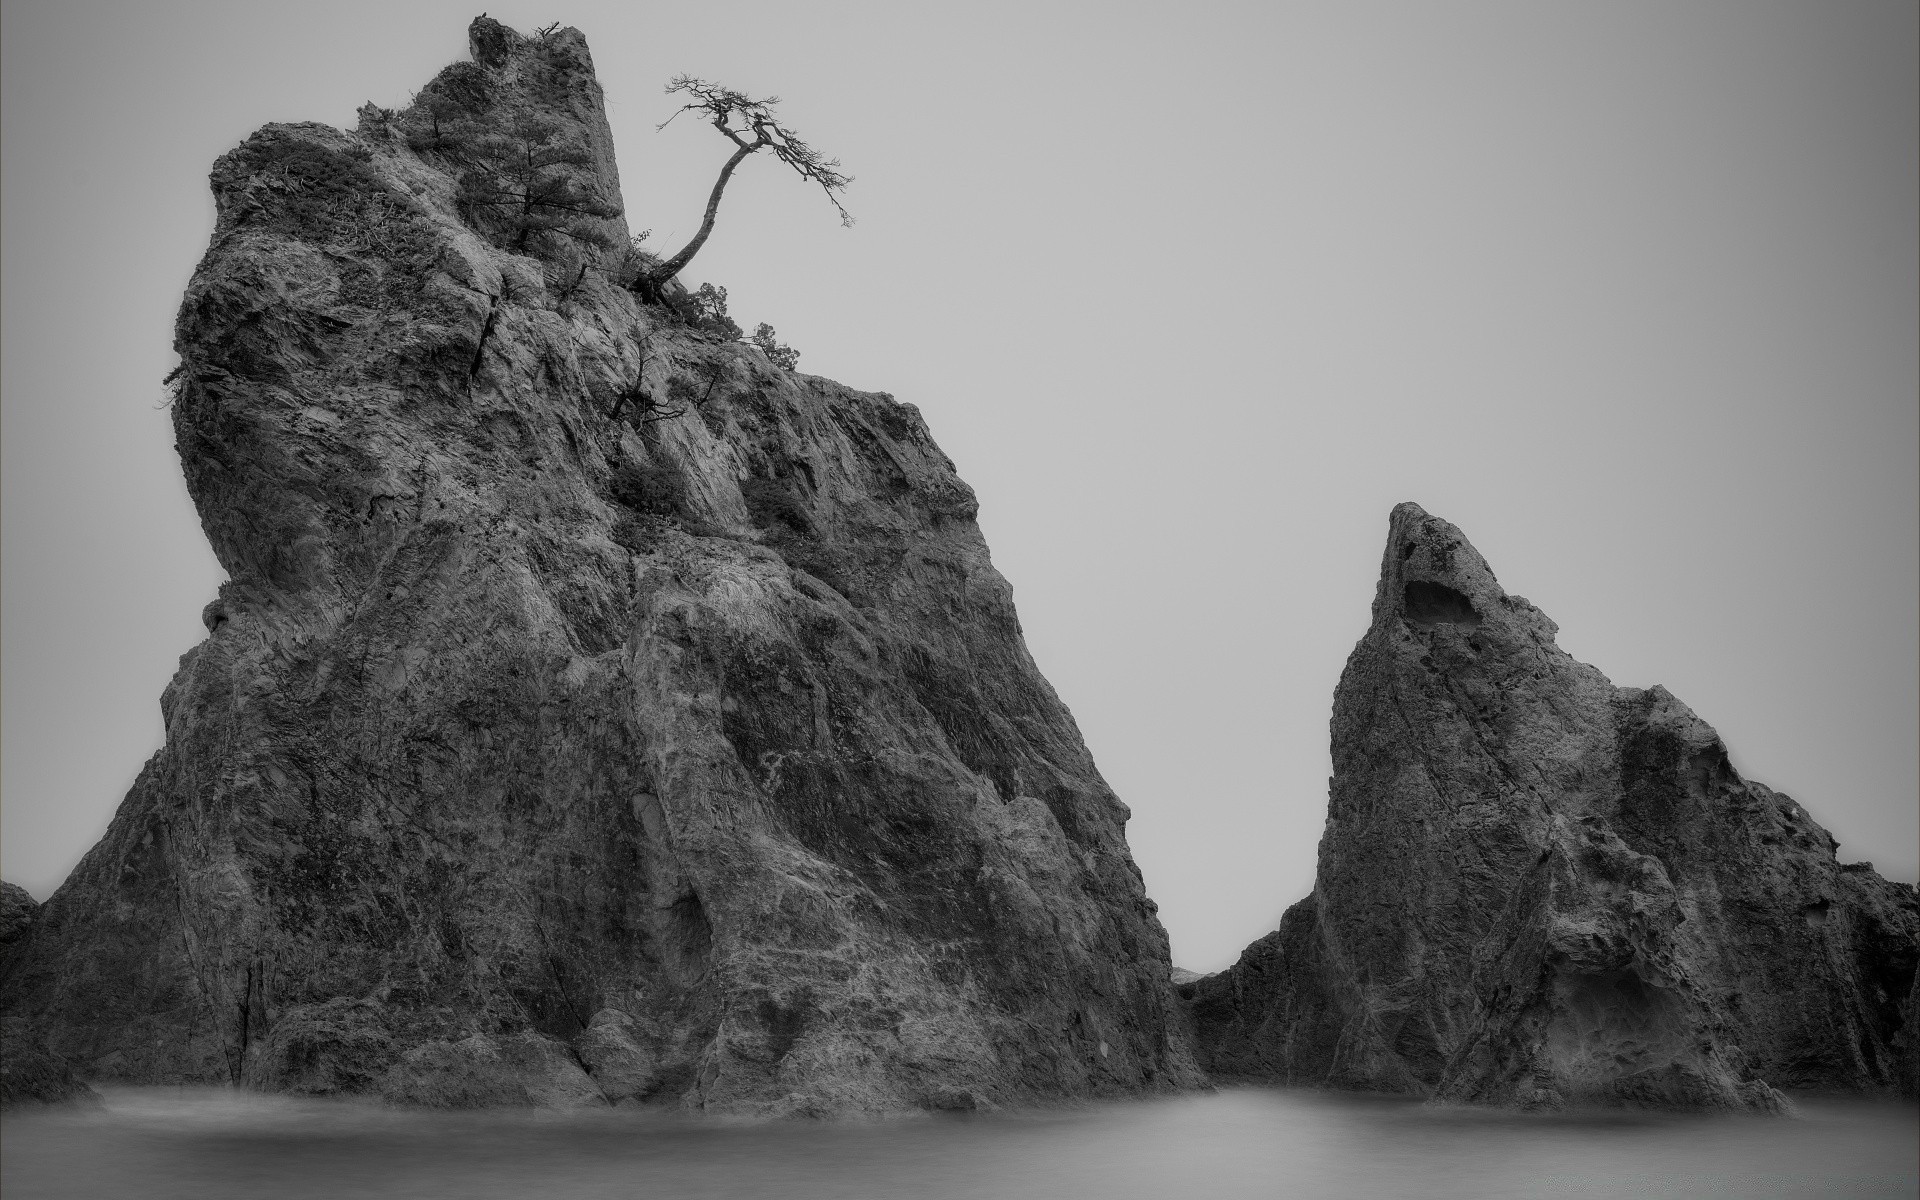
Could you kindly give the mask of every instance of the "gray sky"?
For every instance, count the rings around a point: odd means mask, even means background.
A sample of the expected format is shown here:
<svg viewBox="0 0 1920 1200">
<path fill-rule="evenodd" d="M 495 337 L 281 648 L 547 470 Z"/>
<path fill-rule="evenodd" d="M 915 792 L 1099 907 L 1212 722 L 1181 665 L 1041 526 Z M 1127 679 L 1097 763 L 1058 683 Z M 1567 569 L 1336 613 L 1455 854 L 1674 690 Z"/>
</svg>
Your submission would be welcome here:
<svg viewBox="0 0 1920 1200">
<path fill-rule="evenodd" d="M 981 525 L 1015 593 L 1030 645 L 1134 817 L 1128 835 L 1183 966 L 1221 968 L 1309 888 L 1325 804 L 1327 721 L 1337 673 L 1365 625 L 1390 506 L 1411 499 L 1463 527 L 1502 578 L 1560 622 L 1563 646 L 1625 685 L 1665 684 L 1723 733 L 1741 770 L 1799 798 L 1857 860 L 1916 879 L 1916 544 L 1916 6 L 1903 2 L 1311 3 L 486 3 L 522 31 L 558 20 L 585 31 L 607 89 L 631 221 L 671 250 L 691 233 L 726 146 L 695 122 L 653 131 L 672 109 L 660 88 L 682 70 L 784 98 L 790 122 L 854 174 L 847 231 L 821 196 L 768 161 L 743 165 L 690 278 L 726 285 L 741 322 L 771 321 L 809 370 L 916 403 L 981 500 Z M 161 733 L 157 700 L 220 577 L 180 481 L 162 398 L 174 307 L 211 230 L 210 163 L 263 122 L 351 123 L 363 100 L 396 107 L 463 48 L 475 3 L 5 1 L 1 13 L 4 283 L 0 872 L 44 899 L 97 836 Z"/>
</svg>

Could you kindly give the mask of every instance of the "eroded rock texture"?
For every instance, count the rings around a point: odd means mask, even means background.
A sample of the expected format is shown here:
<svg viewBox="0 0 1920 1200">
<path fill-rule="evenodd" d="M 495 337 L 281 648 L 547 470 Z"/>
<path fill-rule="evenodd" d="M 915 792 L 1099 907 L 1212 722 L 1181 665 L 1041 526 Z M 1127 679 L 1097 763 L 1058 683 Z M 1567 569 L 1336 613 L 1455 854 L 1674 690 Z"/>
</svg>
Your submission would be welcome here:
<svg viewBox="0 0 1920 1200">
<path fill-rule="evenodd" d="M 100 843 L 46 906 L 3 983 L 10 1019 L 98 1080 L 229 1080 L 309 1092 L 374 1092 L 423 1103 L 646 1101 L 744 1113 L 839 1113 L 988 1105 L 1181 1086 L 1198 1078 L 1170 1019 L 1166 941 L 1122 836 L 1127 811 L 1102 782 L 1068 713 L 1026 654 L 1008 586 L 991 566 L 970 493 L 910 405 L 777 368 L 693 311 L 637 303 L 609 137 L 584 40 L 572 29 L 525 38 L 483 17 L 473 25 L 474 61 L 448 68 L 402 113 L 364 108 L 359 130 L 269 125 L 215 166 L 218 231 L 179 312 L 178 450 L 207 534 L 230 576 L 163 701 L 168 733 Z"/>
<path fill-rule="evenodd" d="M 1350 657 L 1336 692 L 1332 729 L 1334 775 L 1315 888 L 1229 970 L 1190 986 L 1204 1062 L 1217 1077 L 1413 1092 L 1453 1100 L 1534 1105 L 1587 1102 L 1686 1107 L 1775 1108 L 1778 1089 L 1887 1090 L 1903 1077 L 1902 1010 L 1920 958 L 1920 911 L 1912 887 L 1883 880 L 1864 864 L 1838 864 L 1833 839 L 1793 800 L 1736 774 L 1716 733 L 1664 689 L 1618 688 L 1555 646 L 1556 625 L 1520 597 L 1508 595 L 1458 529 L 1408 503 L 1394 510 L 1371 626 Z"/>
<path fill-rule="evenodd" d="M 39 906 L 25 889 L 11 883 L 0 881 L 0 959 L 4 959 L 23 938 L 30 929 L 39 910 Z"/>
</svg>

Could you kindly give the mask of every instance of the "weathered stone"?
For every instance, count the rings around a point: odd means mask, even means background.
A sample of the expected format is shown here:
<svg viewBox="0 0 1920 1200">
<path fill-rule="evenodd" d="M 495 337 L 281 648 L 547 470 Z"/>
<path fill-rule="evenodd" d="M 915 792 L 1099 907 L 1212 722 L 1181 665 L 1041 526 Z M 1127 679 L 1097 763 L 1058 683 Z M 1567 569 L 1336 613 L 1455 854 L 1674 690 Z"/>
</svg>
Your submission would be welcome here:
<svg viewBox="0 0 1920 1200">
<path fill-rule="evenodd" d="M 333 998 L 318 1004 L 293 1005 L 276 1012 L 262 1040 L 243 1055 L 245 1081 L 256 1086 L 297 1093 L 323 1095 L 372 1091 L 396 1057 L 395 1040 L 380 1002 L 364 999 Z"/>
<path fill-rule="evenodd" d="M 267 126 L 215 165 L 218 228 L 179 313 L 175 430 L 189 488 L 228 580 L 162 701 L 168 733 L 99 843 L 54 897 L 0 986 L 7 1007 L 92 1078 L 221 1081 L 452 1104 L 546 1095 L 551 1055 L 526 1051 L 531 1031 L 611 1065 L 606 1009 L 643 1019 L 651 1102 L 752 1113 L 878 1112 L 1118 1094 L 1199 1080 L 1171 1013 L 1166 942 L 1122 836 L 1127 812 L 1099 776 L 1068 713 L 1027 655 L 1010 595 L 974 524 L 975 502 L 911 405 L 779 368 L 686 312 L 637 302 L 621 217 L 555 210 L 529 225 L 488 204 L 521 147 L 551 158 L 541 178 L 604 209 L 620 198 L 598 87 L 578 32 L 521 36 L 482 18 L 472 32 L 477 61 L 448 67 L 405 112 L 363 109 L 357 133 L 308 124 Z"/>
<path fill-rule="evenodd" d="M 1835 842 L 1791 799 L 1737 775 L 1717 735 L 1664 689 L 1618 688 L 1555 646 L 1556 626 L 1522 598 L 1508 595 L 1457 529 L 1409 504 L 1395 508 L 1371 625 L 1350 658 L 1336 693 L 1332 730 L 1334 776 L 1314 891 L 1226 972 L 1188 984 L 1206 1066 L 1218 1077 L 1404 1091 L 1447 1099 L 1539 1106 L 1578 1102 L 1686 1107 L 1777 1108 L 1779 1088 L 1880 1092 L 1898 1086 L 1905 1068 L 1897 1044 L 1920 950 L 1920 907 L 1911 888 L 1834 858 Z"/>
<path fill-rule="evenodd" d="M 380 1079 L 380 1095 L 394 1103 L 445 1108 L 474 1108 L 504 1106 L 530 1106 L 561 1109 L 606 1106 L 607 1100 L 561 1042 L 528 1029 L 500 1038 L 475 1034 L 455 1042 L 431 1042 L 412 1048 Z"/>
<path fill-rule="evenodd" d="M 4 881 L 0 881 L 0 959 L 11 952 L 13 948 L 22 942 L 30 929 L 38 912 L 39 905 L 25 889 Z"/>
<path fill-rule="evenodd" d="M 98 1095 L 75 1077 L 68 1062 L 48 1049 L 39 1030 L 6 1014 L 0 1014 L 0 1106 L 41 1103 L 98 1102 Z M 24 888 L 0 880 L 0 970 L 27 943 L 40 907 Z"/>
<path fill-rule="evenodd" d="M 660 1058 L 652 1045 L 653 1035 L 635 1018 L 619 1010 L 604 1009 L 595 1014 L 577 1045 L 578 1055 L 603 1095 L 611 1102 L 644 1100 L 661 1085 Z"/>
<path fill-rule="evenodd" d="M 102 1100 L 93 1089 L 76 1077 L 65 1059 L 49 1050 L 32 1030 L 8 1028 L 0 1040 L 0 1107 L 43 1104 L 99 1104 Z"/>
</svg>

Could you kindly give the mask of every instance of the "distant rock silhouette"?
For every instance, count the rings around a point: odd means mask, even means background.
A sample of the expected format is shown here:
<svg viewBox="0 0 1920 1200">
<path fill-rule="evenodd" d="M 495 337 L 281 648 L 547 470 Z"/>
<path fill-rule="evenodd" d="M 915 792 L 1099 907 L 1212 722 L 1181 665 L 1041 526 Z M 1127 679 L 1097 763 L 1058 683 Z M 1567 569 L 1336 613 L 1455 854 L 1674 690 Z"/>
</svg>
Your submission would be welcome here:
<svg viewBox="0 0 1920 1200">
<path fill-rule="evenodd" d="M 168 734 L 99 842 L 31 924 L 0 982 L 8 1024 L 96 1080 L 218 1081 L 445 1105 L 641 1102 L 720 1112 L 820 1115 L 967 1108 L 1177 1088 L 1200 1083 L 1170 988 L 1167 942 L 1123 837 L 1127 810 L 1102 781 L 1069 713 L 1027 655 L 1011 596 L 975 524 L 976 502 L 912 405 L 782 369 L 689 310 L 640 304 L 600 92 L 583 37 L 567 28 L 525 37 L 484 17 L 472 25 L 473 60 L 447 68 L 402 112 L 365 107 L 356 133 L 313 124 L 268 125 L 215 164 L 218 229 L 179 310 L 175 428 L 186 480 L 228 581 L 162 700 Z"/>
<path fill-rule="evenodd" d="M 1583 1103 L 1740 1109 L 1777 1108 L 1780 1088 L 1878 1092 L 1913 1086 L 1912 988 L 1920 955 L 1920 911 L 1912 887 L 1883 880 L 1866 864 L 1838 864 L 1833 839 L 1792 799 L 1737 775 L 1717 734 L 1663 688 L 1620 688 L 1555 646 L 1556 625 L 1522 598 L 1507 594 L 1460 531 L 1409 503 L 1394 509 L 1371 625 L 1349 659 L 1336 693 L 1332 729 L 1334 776 L 1314 891 L 1226 971 L 1188 984 L 1205 1064 L 1216 1078 L 1390 1090 L 1453 1100 L 1537 1106 Z"/>
</svg>

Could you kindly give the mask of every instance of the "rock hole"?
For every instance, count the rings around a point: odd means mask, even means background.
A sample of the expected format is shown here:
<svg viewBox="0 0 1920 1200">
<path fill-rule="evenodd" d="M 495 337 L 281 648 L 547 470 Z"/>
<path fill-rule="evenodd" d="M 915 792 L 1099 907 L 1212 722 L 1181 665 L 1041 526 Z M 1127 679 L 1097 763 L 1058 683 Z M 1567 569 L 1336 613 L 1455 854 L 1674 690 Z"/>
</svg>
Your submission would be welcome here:
<svg viewBox="0 0 1920 1200">
<path fill-rule="evenodd" d="M 1824 927 L 1828 920 L 1830 905 L 1829 901 L 1823 899 L 1805 906 L 1801 911 L 1808 928 L 1819 928 Z"/>
<path fill-rule="evenodd" d="M 1478 627 L 1483 621 L 1467 596 L 1445 585 L 1426 581 L 1413 581 L 1406 584 L 1403 593 L 1403 611 L 1408 622 L 1423 627 L 1448 624 Z"/>
</svg>

